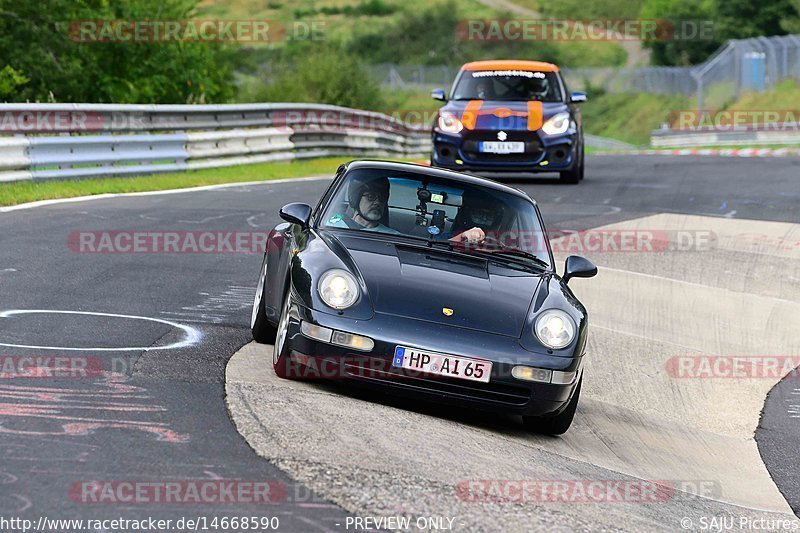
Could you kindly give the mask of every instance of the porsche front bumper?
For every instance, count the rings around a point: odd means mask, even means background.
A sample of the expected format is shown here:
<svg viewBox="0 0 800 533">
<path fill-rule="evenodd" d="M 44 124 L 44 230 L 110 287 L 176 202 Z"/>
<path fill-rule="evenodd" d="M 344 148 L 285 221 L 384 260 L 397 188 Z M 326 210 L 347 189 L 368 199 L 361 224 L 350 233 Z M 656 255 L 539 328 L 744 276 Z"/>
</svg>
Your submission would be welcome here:
<svg viewBox="0 0 800 533">
<path fill-rule="evenodd" d="M 581 357 L 562 357 L 526 351 L 515 338 L 396 316 L 377 313 L 369 320 L 354 320 L 315 311 L 294 303 L 290 315 L 287 338 L 291 356 L 290 369 L 298 378 L 346 380 L 351 383 L 403 396 L 463 407 L 530 416 L 542 416 L 559 412 L 569 401 L 577 383 L 580 372 Z M 405 373 L 391 364 L 397 345 L 414 347 L 435 352 L 492 361 L 491 379 L 486 383 L 419 373 Z M 367 352 L 316 340 L 302 334 L 301 321 L 336 330 L 368 337 L 375 343 L 373 349 Z M 574 373 L 576 379 L 567 384 L 558 384 L 522 381 L 511 376 L 511 369 L 518 365 Z"/>
</svg>

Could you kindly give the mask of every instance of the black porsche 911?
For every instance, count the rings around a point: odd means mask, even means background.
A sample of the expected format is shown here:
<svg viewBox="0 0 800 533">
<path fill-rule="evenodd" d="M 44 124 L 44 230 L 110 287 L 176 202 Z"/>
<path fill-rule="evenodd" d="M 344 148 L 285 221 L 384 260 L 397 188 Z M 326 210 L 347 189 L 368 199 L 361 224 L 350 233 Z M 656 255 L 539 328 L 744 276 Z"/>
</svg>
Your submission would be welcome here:
<svg viewBox="0 0 800 533">
<path fill-rule="evenodd" d="M 288 204 L 279 211 L 283 222 L 270 232 L 253 305 L 251 327 L 256 342 L 274 343 L 273 364 L 277 376 L 289 379 L 342 378 L 402 395 L 454 405 L 522 415 L 526 426 L 543 433 L 561 434 L 570 427 L 579 398 L 588 327 L 586 310 L 566 285 L 571 277 L 592 277 L 598 270 L 589 260 L 575 255 L 567 258 L 563 277 L 556 274 L 552 253 L 536 203 L 520 190 L 492 181 L 447 170 L 402 163 L 358 161 L 340 166 L 332 182 L 315 207 L 299 203 Z"/>
</svg>

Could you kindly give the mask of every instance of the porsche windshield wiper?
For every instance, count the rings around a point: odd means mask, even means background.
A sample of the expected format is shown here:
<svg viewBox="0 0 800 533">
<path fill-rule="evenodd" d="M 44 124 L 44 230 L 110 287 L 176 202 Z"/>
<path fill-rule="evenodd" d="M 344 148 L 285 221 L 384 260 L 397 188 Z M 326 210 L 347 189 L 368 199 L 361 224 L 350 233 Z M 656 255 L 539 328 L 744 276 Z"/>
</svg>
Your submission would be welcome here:
<svg viewBox="0 0 800 533">
<path fill-rule="evenodd" d="M 468 251 L 497 256 L 504 256 L 509 259 L 524 259 L 532 261 L 539 267 L 543 269 L 550 269 L 550 264 L 534 254 L 530 252 L 516 248 L 506 246 L 501 248 L 472 248 Z M 525 264 L 529 264 L 527 260 Z"/>
<path fill-rule="evenodd" d="M 482 252 L 489 253 L 493 255 L 506 255 L 517 256 L 532 260 L 537 264 L 545 268 L 549 268 L 550 267 L 549 263 L 532 253 L 524 250 L 513 248 L 504 248 L 502 249 L 482 249 L 476 250 Z"/>
</svg>

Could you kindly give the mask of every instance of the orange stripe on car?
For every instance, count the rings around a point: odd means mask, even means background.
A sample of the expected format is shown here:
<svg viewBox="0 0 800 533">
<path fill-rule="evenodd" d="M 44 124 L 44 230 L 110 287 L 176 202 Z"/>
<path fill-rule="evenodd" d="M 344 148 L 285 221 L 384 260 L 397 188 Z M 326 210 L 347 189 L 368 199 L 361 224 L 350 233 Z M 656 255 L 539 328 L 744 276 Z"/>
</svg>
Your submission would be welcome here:
<svg viewBox="0 0 800 533">
<path fill-rule="evenodd" d="M 468 103 L 462 115 L 461 121 L 465 129 L 474 130 L 476 126 L 478 114 L 483 102 L 480 100 L 470 100 Z"/>
<path fill-rule="evenodd" d="M 542 102 L 538 101 L 529 101 L 527 104 L 528 113 L 527 122 L 527 129 L 530 131 L 535 131 L 541 128 L 543 124 L 543 109 Z"/>
<path fill-rule="evenodd" d="M 472 71 L 479 70 L 506 70 L 504 69 L 531 71 L 552 72 L 557 72 L 559 69 L 555 64 L 544 62 L 520 60 L 485 60 L 466 63 L 462 66 L 462 70 Z"/>
</svg>

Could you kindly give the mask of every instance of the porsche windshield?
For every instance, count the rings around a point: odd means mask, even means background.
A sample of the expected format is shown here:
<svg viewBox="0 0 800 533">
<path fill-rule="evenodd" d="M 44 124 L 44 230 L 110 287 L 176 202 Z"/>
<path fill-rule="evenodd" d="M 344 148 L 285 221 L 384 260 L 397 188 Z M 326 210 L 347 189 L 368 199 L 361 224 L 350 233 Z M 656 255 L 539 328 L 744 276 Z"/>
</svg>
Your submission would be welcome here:
<svg viewBox="0 0 800 533">
<path fill-rule="evenodd" d="M 520 251 L 514 259 L 524 258 L 526 254 L 541 264 L 550 265 L 548 250 L 535 208 L 531 202 L 514 194 L 448 179 L 409 172 L 394 172 L 383 169 L 359 168 L 349 172 L 332 198 L 320 220 L 320 227 L 383 233 L 448 244 L 468 252 L 483 253 L 496 252 L 506 258 L 514 258 L 509 252 Z"/>
<path fill-rule="evenodd" d="M 556 73 L 552 72 L 527 71 L 522 70 L 484 70 L 480 71 L 464 71 L 460 77 L 452 96 L 452 100 L 481 100 L 524 101 L 562 102 L 563 98 L 560 84 Z"/>
</svg>

